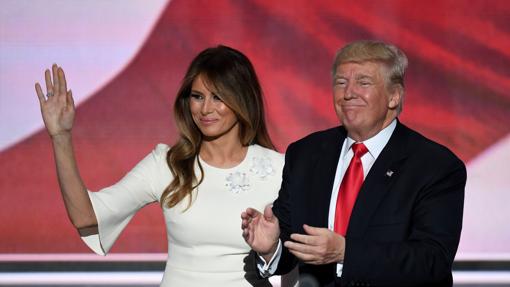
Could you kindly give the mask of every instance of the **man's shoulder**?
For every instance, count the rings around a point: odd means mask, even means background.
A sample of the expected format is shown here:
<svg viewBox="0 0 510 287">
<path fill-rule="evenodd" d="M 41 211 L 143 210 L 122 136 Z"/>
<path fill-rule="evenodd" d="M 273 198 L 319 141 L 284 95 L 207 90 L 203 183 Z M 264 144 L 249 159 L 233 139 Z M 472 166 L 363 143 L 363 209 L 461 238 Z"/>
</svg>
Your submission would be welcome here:
<svg viewBox="0 0 510 287">
<path fill-rule="evenodd" d="M 345 129 L 341 126 L 331 128 L 314 132 L 290 144 L 288 148 L 295 148 L 299 149 L 304 148 L 308 149 L 312 148 L 316 148 L 321 146 L 327 143 L 331 143 L 333 141 L 337 141 L 339 142 L 345 138 L 346 133 Z"/>
<path fill-rule="evenodd" d="M 415 156 L 421 157 L 425 160 L 433 160 L 441 159 L 449 161 L 454 161 L 460 163 L 464 165 L 457 155 L 446 146 L 429 138 L 417 131 L 406 126 L 401 123 L 401 127 L 403 133 L 407 136 L 410 150 Z"/>
</svg>

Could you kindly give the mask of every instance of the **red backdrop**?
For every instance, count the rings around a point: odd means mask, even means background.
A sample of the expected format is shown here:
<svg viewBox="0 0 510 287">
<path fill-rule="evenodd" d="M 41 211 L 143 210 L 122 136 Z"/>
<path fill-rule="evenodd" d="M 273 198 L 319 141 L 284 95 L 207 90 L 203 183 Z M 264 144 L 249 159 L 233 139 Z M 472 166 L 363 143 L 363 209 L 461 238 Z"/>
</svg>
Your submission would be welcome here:
<svg viewBox="0 0 510 287">
<path fill-rule="evenodd" d="M 193 57 L 204 48 L 222 43 L 243 51 L 254 63 L 264 88 L 270 132 L 280 151 L 284 151 L 289 143 L 313 131 L 338 125 L 332 106 L 330 70 L 335 51 L 346 42 L 361 39 L 379 39 L 395 43 L 407 53 L 410 63 L 406 81 L 407 85 L 404 110 L 400 118 L 406 124 L 450 148 L 467 163 L 495 142 L 509 134 L 510 88 L 510 6 L 507 1 L 200 1 L 176 1 L 169 4 L 141 50 L 129 65 L 103 88 L 78 107 L 74 133 L 78 161 L 83 178 L 92 191 L 117 181 L 159 142 L 171 143 L 177 138 L 171 112 L 173 100 L 184 72 Z M 67 252 L 87 252 L 68 220 L 59 194 L 49 138 L 45 131 L 41 131 L 0 153 L 0 217 L 4 219 L 1 224 L 0 253 Z M 158 206 L 154 204 L 138 214 L 113 248 L 113 252 L 166 252 L 166 239 L 163 218 Z"/>
</svg>

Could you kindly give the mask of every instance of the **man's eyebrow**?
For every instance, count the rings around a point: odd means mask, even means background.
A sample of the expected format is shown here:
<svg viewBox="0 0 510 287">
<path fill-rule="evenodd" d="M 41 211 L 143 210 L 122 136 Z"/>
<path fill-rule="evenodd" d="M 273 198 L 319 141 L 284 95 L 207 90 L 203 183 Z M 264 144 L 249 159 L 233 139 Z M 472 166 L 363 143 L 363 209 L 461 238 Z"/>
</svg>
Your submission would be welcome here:
<svg viewBox="0 0 510 287">
<path fill-rule="evenodd" d="M 374 78 L 374 77 L 369 75 L 363 74 L 359 75 L 358 75 L 354 78 L 356 78 L 356 80 L 368 79 L 373 80 Z"/>
</svg>

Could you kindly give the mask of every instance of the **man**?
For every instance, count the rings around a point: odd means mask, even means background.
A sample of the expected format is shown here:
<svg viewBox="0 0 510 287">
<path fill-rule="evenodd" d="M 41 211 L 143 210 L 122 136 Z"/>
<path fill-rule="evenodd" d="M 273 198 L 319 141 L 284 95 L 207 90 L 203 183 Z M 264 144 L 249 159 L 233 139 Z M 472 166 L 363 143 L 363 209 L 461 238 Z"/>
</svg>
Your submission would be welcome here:
<svg viewBox="0 0 510 287">
<path fill-rule="evenodd" d="M 247 242 L 260 256 L 259 269 L 262 275 L 285 274 L 298 263 L 301 277 L 308 282 L 315 281 L 315 286 L 452 286 L 451 268 L 460 238 L 466 173 L 464 164 L 448 149 L 424 137 L 399 122 L 397 117 L 401 110 L 404 94 L 404 76 L 408 61 L 403 52 L 393 45 L 375 41 L 359 41 L 348 44 L 337 53 L 333 67 L 333 85 L 334 107 L 342 126 L 312 134 L 290 145 L 287 150 L 282 185 L 279 196 L 272 207 L 266 207 L 263 214 L 249 207 L 241 216 L 243 235 Z"/>
</svg>

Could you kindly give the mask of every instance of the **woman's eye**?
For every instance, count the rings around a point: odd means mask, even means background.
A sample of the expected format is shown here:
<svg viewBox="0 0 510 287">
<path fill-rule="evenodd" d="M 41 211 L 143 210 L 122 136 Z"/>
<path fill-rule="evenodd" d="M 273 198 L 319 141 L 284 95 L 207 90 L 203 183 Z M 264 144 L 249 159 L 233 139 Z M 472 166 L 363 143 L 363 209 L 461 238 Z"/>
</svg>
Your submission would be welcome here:
<svg viewBox="0 0 510 287">
<path fill-rule="evenodd" d="M 203 98 L 203 96 L 199 94 L 192 93 L 190 96 L 192 98 L 196 100 L 202 100 Z"/>
<path fill-rule="evenodd" d="M 219 96 L 215 95 L 213 95 L 213 100 L 218 101 L 224 102 L 223 101 Z"/>
</svg>

